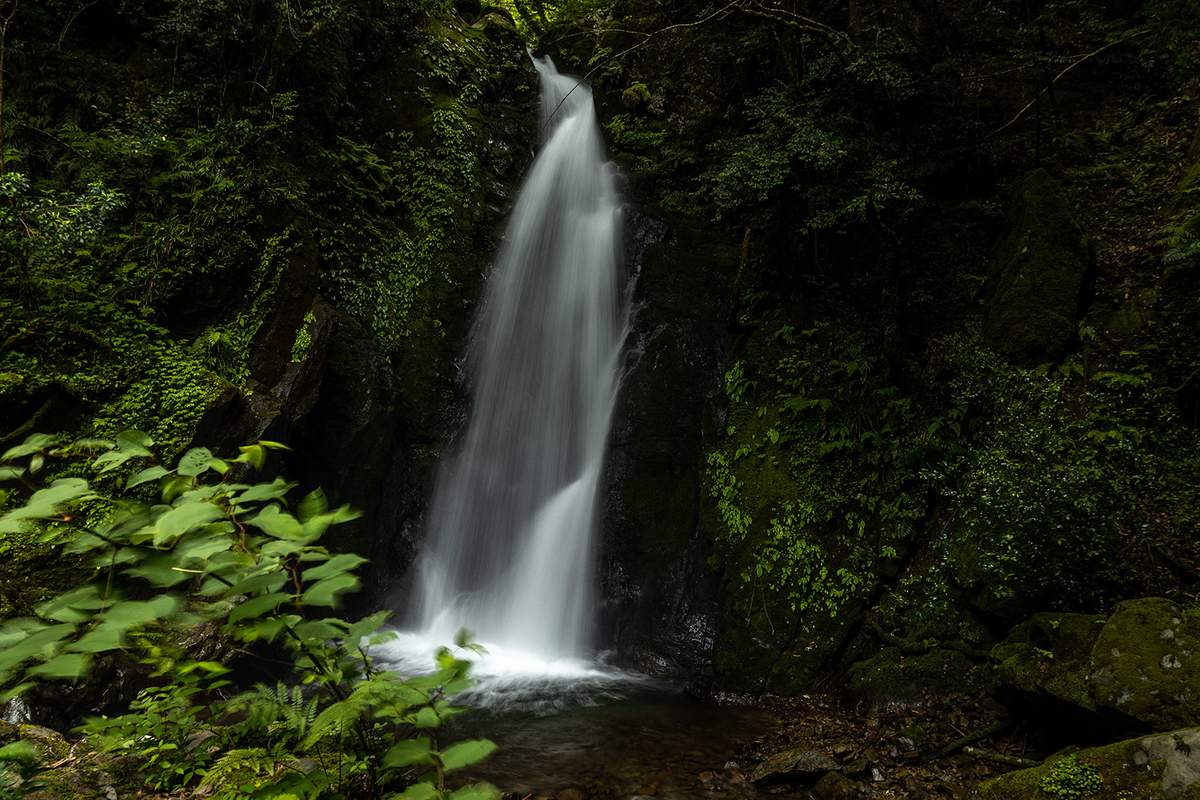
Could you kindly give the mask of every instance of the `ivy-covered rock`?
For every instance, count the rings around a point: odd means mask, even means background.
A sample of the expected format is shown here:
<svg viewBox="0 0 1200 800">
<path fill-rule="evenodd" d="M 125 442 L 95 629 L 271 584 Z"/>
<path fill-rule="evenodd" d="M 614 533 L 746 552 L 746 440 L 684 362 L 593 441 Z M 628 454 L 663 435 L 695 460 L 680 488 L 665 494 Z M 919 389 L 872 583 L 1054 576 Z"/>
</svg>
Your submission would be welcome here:
<svg viewBox="0 0 1200 800">
<path fill-rule="evenodd" d="M 989 278 L 992 283 L 984 327 L 985 340 L 990 347 L 1021 361 L 1036 362 L 1056 359 L 1063 354 L 1075 331 L 1081 289 L 1092 257 L 1087 237 L 1074 216 L 1061 187 L 1045 170 L 1039 169 L 1022 176 L 1014 188 L 1012 206 L 994 254 Z"/>
<path fill-rule="evenodd" d="M 973 800 L 1046 800 L 1095 797 L 1114 798 L 1181 798 L 1188 800 L 1200 799 L 1200 729 L 1191 728 L 1123 741 L 1100 747 L 1057 754 L 1039 766 L 1006 774 L 985 783 L 971 796 Z"/>
<path fill-rule="evenodd" d="M 1200 723 L 1200 614 L 1161 597 L 1122 602 L 1110 618 L 1075 614 L 1039 614 L 1022 625 L 992 651 L 1000 695 L 1007 702 L 1028 713 L 1053 721 L 1065 714 L 1074 719 L 1094 713 L 1109 721 L 1139 724 L 1162 731 Z"/>
</svg>

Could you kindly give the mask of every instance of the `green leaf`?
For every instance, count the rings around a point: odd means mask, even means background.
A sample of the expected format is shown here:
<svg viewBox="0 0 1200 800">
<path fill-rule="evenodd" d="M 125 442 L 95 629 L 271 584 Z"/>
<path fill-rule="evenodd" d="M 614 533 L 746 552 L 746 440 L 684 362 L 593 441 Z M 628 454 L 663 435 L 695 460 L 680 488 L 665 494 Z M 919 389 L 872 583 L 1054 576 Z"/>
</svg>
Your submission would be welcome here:
<svg viewBox="0 0 1200 800">
<path fill-rule="evenodd" d="M 212 522 L 221 517 L 223 513 L 219 507 L 209 502 L 197 502 L 183 504 L 172 509 L 157 519 L 154 529 L 153 543 L 157 548 L 173 542 L 187 532 Z"/>
<path fill-rule="evenodd" d="M 304 571 L 301 577 L 304 582 L 318 581 L 337 575 L 345 574 L 356 568 L 363 563 L 367 563 L 367 559 L 351 553 L 337 554 L 326 562 L 318 566 L 312 567 Z"/>
<path fill-rule="evenodd" d="M 284 603 L 293 599 L 293 595 L 282 593 L 274 593 L 251 598 L 239 605 L 229 614 L 229 622 L 233 623 L 248 617 L 257 617 L 275 609 Z"/>
<path fill-rule="evenodd" d="M 307 542 L 302 526 L 290 513 L 283 511 L 276 505 L 270 505 L 263 509 L 257 514 L 247 520 L 251 524 L 261 529 L 270 536 L 281 539 Z"/>
<path fill-rule="evenodd" d="M 416 728 L 422 729 L 437 728 L 441 723 L 441 719 L 434 709 L 429 707 L 424 707 L 419 710 L 416 715 L 413 723 Z"/>
<path fill-rule="evenodd" d="M 18 479 L 25 473 L 25 468 L 6 466 L 0 466 L 0 481 L 13 480 Z"/>
<path fill-rule="evenodd" d="M 51 626 L 38 625 L 29 627 L 21 632 L 19 620 L 12 620 L 0 630 L 0 674 L 29 659 L 45 659 L 51 656 L 61 641 L 74 633 L 76 626 L 70 623 L 63 623 Z"/>
<path fill-rule="evenodd" d="M 208 448 L 198 447 L 188 450 L 179 460 L 176 471 L 182 477 L 196 477 L 211 469 L 210 463 L 213 459 L 213 454 Z"/>
<path fill-rule="evenodd" d="M 161 466 L 156 465 L 147 468 L 137 473 L 129 478 L 126 483 L 126 488 L 132 488 L 147 482 L 159 479 L 170 474 L 168 470 Z"/>
<path fill-rule="evenodd" d="M 501 793 L 499 789 L 491 783 L 485 782 L 480 782 L 462 788 L 450 794 L 451 800 L 499 800 Z"/>
<path fill-rule="evenodd" d="M 344 637 L 348 646 L 357 647 L 359 642 L 377 631 L 380 626 L 385 623 L 392 612 L 385 610 L 369 615 L 350 625 L 347 630 Z"/>
<path fill-rule="evenodd" d="M 50 660 L 27 670 L 27 675 L 40 677 L 46 679 L 75 679 L 83 677 L 89 669 L 91 660 L 89 655 L 78 653 L 65 653 Z"/>
<path fill-rule="evenodd" d="M 39 753 L 30 742 L 18 740 L 0 748 L 0 763 L 16 763 L 25 766 L 31 766 L 39 760 Z"/>
<path fill-rule="evenodd" d="M 60 622 L 79 622 L 92 617 L 89 611 L 96 611 L 103 607 L 105 602 L 99 587 L 94 585 L 89 585 L 69 591 L 58 597 L 39 605 L 36 609 L 38 616 Z"/>
<path fill-rule="evenodd" d="M 489 740 L 482 739 L 460 742 L 450 746 L 438 755 L 445 771 L 452 771 L 477 762 L 487 757 L 496 749 L 496 745 Z"/>
<path fill-rule="evenodd" d="M 58 444 L 59 440 L 57 436 L 48 434 L 38 434 L 34 433 L 27 437 L 23 443 L 7 450 L 0 457 L 1 461 L 8 461 L 48 449 L 52 448 Z"/>
<path fill-rule="evenodd" d="M 327 606 L 332 607 L 338 605 L 340 595 L 347 592 L 357 591 L 361 584 L 356 576 L 348 574 L 340 574 L 319 581 L 305 591 L 299 600 L 302 605 Z"/>
<path fill-rule="evenodd" d="M 435 798 L 440 798 L 440 794 L 434 785 L 422 782 L 413 784 L 400 793 L 389 796 L 389 800 L 435 800 Z"/>
<path fill-rule="evenodd" d="M 401 741 L 392 747 L 385 755 L 383 759 L 383 766 L 393 768 L 406 767 L 417 763 L 433 765 L 434 763 L 429 739 L 421 737 Z"/>
<path fill-rule="evenodd" d="M 20 530 L 19 521 L 27 519 L 45 519 L 60 516 L 64 507 L 78 500 L 93 496 L 87 481 L 80 478 L 65 478 L 54 481 L 51 486 L 34 493 L 26 505 L 14 509 L 0 519 L 0 532 L 16 532 Z"/>
</svg>

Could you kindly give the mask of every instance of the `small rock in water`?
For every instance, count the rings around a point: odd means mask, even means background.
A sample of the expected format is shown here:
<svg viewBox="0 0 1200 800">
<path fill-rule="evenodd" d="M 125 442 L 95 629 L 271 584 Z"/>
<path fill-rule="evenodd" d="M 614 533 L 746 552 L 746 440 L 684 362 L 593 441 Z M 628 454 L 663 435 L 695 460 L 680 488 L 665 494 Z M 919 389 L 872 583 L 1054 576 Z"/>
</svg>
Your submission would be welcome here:
<svg viewBox="0 0 1200 800">
<path fill-rule="evenodd" d="M 817 783 L 814 788 L 815 793 L 823 800 L 847 800 L 855 796 L 858 786 L 855 782 L 850 780 L 839 773 L 831 771 L 826 773 Z"/>
</svg>

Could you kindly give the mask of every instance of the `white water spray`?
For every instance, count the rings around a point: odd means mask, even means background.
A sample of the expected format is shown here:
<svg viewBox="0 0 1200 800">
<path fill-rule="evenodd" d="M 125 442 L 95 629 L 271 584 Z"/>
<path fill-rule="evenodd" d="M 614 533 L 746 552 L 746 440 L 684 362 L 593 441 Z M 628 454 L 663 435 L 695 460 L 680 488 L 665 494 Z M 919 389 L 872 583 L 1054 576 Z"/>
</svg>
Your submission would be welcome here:
<svg viewBox="0 0 1200 800">
<path fill-rule="evenodd" d="M 617 385 L 618 358 L 624 333 L 624 313 L 618 288 L 620 210 L 613 169 L 605 157 L 590 90 L 572 77 L 559 75 L 549 58 L 533 59 L 541 80 L 543 144 L 520 191 L 475 327 L 468 365 L 472 403 L 462 441 L 443 465 L 433 501 L 427 547 L 420 564 L 419 613 L 422 633 L 402 636 L 395 654 L 436 644 L 449 644 L 458 628 L 467 626 L 496 657 L 476 667 L 476 675 L 486 680 L 489 671 L 569 677 L 596 671 L 582 659 L 590 651 L 594 604 L 593 528 L 605 446 Z"/>
</svg>

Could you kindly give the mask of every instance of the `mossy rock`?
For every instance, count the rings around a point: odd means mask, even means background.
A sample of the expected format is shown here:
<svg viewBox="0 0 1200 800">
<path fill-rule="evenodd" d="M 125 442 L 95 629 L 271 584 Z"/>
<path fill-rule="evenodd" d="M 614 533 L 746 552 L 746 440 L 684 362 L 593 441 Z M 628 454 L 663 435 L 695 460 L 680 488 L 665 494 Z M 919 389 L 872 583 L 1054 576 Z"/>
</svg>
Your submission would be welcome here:
<svg viewBox="0 0 1200 800">
<path fill-rule="evenodd" d="M 1012 207 L 993 256 L 984 336 L 987 346 L 1019 361 L 1034 363 L 1056 359 L 1064 353 L 1075 332 L 1081 290 L 1092 259 L 1090 243 L 1074 216 L 1059 184 L 1044 170 L 1039 169 L 1025 175 L 1015 186 Z"/>
<path fill-rule="evenodd" d="M 992 657 L 996 665 L 996 676 L 1010 703 L 1016 696 L 1032 704 L 1063 702 L 1092 711 L 1093 705 L 1088 693 L 1087 678 L 1093 646 L 1105 624 L 1105 617 L 1080 614 L 1053 614 L 1041 613 L 1017 628 L 1010 637 L 992 650 Z"/>
<path fill-rule="evenodd" d="M 971 796 L 974 800 L 1060 800 L 1064 798 L 1130 798 L 1200 800 L 1200 729 L 1193 728 L 1132 739 L 1101 747 L 1057 754 L 1038 767 L 1012 772 L 986 782 Z"/>
<path fill-rule="evenodd" d="M 1123 602 L 1104 627 L 1094 646 L 1088 680 L 1090 697 L 1098 708 L 1109 708 L 1160 730 L 1200 724 L 1200 612 L 1184 609 L 1172 601 L 1160 597 Z"/>
<path fill-rule="evenodd" d="M 1077 723 L 1084 717 L 1165 730 L 1200 724 L 1200 611 L 1185 610 L 1170 600 L 1157 597 L 1123 602 L 1108 619 L 1080 614 L 1037 614 L 992 650 L 1000 699 L 1027 712 L 1061 724 Z"/>
<path fill-rule="evenodd" d="M 918 705 L 932 694 L 954 691 L 974 694 L 985 689 L 990 680 L 986 666 L 974 662 L 961 651 L 936 646 L 923 654 L 905 654 L 899 648 L 888 646 L 871 658 L 855 663 L 848 671 L 846 685 L 848 695 L 857 705 L 869 708 L 885 708 L 898 704 Z"/>
</svg>

